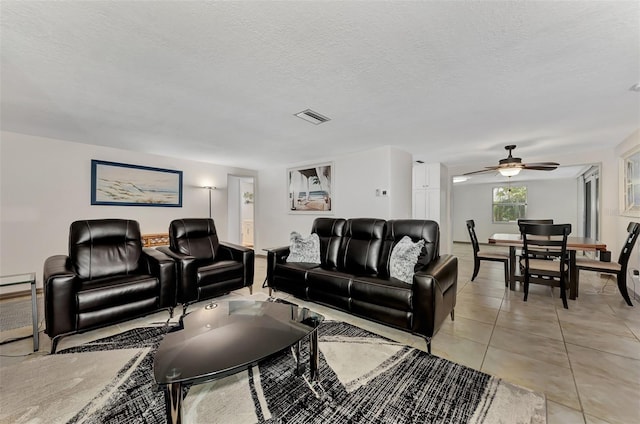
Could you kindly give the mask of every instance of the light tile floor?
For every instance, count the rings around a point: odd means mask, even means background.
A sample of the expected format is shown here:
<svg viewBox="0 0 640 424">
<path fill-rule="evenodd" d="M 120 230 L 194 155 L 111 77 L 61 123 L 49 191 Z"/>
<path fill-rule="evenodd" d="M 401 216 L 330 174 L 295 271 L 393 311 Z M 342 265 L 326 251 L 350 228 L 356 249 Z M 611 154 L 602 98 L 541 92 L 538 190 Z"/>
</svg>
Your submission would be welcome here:
<svg viewBox="0 0 640 424">
<path fill-rule="evenodd" d="M 472 282 L 473 259 L 471 245 L 455 242 L 453 252 L 459 259 L 458 296 L 454 321 L 447 320 L 431 343 L 434 354 L 546 394 L 549 424 L 640 423 L 640 300 L 635 300 L 636 307 L 628 307 L 619 295 L 615 283 L 594 273 L 581 273 L 579 299 L 569 302 L 569 309 L 564 311 L 557 289 L 532 285 L 528 302 L 523 301 L 522 287 L 518 286 L 514 292 L 505 289 L 501 264 L 482 263 L 478 277 Z M 279 291 L 275 296 L 289 299 L 323 314 L 329 319 L 341 320 L 424 350 L 426 346 L 422 338 L 329 308 L 295 299 Z M 145 317 L 83 334 L 63 338 L 58 347 L 62 349 L 153 322 L 165 322 L 169 317 L 165 311 Z M 47 335 L 42 335 L 40 352 L 30 355 L 31 338 L 0 346 L 0 366 L 8 366 L 34 355 L 46 355 L 51 346 Z M 265 257 L 257 257 L 254 293 L 268 294 L 268 289 L 261 288 L 266 272 Z M 231 293 L 228 297 L 247 296 L 248 288 Z M 483 246 L 484 249 L 501 250 L 495 247 Z"/>
</svg>

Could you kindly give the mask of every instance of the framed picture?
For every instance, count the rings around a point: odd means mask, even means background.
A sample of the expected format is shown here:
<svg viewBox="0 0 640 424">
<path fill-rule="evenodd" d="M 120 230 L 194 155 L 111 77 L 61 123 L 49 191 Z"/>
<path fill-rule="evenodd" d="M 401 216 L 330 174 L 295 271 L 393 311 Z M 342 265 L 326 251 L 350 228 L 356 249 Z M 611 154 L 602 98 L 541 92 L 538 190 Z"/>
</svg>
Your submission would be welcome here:
<svg viewBox="0 0 640 424">
<path fill-rule="evenodd" d="M 288 206 L 290 213 L 314 214 L 333 214 L 332 198 L 333 176 L 333 163 L 320 163 L 322 164 L 310 165 L 297 168 L 291 168 L 287 170 Z"/>
<path fill-rule="evenodd" d="M 621 157 L 620 176 L 620 184 L 621 214 L 627 216 L 640 217 L 640 146 L 629 151 Z"/>
<path fill-rule="evenodd" d="M 119 163 L 96 160 L 91 160 L 91 205 L 143 206 L 174 207 L 182 207 L 182 183 L 183 175 L 182 171 Z"/>
</svg>

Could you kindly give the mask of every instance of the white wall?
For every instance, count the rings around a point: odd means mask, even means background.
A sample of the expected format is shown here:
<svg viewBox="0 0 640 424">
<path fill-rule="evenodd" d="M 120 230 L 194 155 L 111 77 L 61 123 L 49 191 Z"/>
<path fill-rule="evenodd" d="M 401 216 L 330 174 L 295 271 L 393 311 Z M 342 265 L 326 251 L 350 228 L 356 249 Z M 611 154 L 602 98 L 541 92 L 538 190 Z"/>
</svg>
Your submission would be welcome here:
<svg viewBox="0 0 640 424">
<path fill-rule="evenodd" d="M 343 218 L 368 217 L 386 219 L 411 217 L 411 156 L 407 153 L 391 147 L 382 147 L 346 156 L 331 158 L 323 158 L 322 162 L 333 161 L 332 202 L 333 212 L 331 216 Z M 288 245 L 291 231 L 297 231 L 304 235 L 309 233 L 314 219 L 320 215 L 309 215 L 291 214 L 287 206 L 287 182 L 285 167 L 260 170 L 256 194 L 256 254 L 265 254 L 260 249 Z M 389 190 L 389 197 L 376 196 L 377 188 Z M 307 164 L 292 164 L 291 166 L 301 166 Z"/>
<path fill-rule="evenodd" d="M 228 218 L 227 225 L 228 231 L 226 240 L 235 244 L 241 244 L 241 216 L 240 183 L 240 177 L 229 175 L 227 181 Z"/>
<path fill-rule="evenodd" d="M 476 231 L 479 242 L 486 243 L 489 237 L 495 233 L 516 233 L 520 231 L 515 223 L 492 223 L 492 189 L 498 184 L 477 184 L 459 183 L 453 185 L 452 194 L 453 224 L 453 233 L 454 241 L 469 242 L 469 237 L 466 227 L 465 221 L 472 218 L 476 224 Z M 560 180 L 525 181 L 512 184 L 519 186 L 523 185 L 527 187 L 527 218 L 536 219 L 553 218 L 555 223 L 572 223 L 572 233 L 576 232 L 578 210 L 577 179 L 562 179 Z"/>
<path fill-rule="evenodd" d="M 0 275 L 29 272 L 37 272 L 38 287 L 42 284 L 42 269 L 44 261 L 50 255 L 68 253 L 68 232 L 71 222 L 81 219 L 114 218 L 125 218 L 139 221 L 142 233 L 167 233 L 169 222 L 173 219 L 189 217 L 208 217 L 208 191 L 199 187 L 206 185 L 218 186 L 218 190 L 212 192 L 212 213 L 222 240 L 227 236 L 227 197 L 226 188 L 227 174 L 255 176 L 255 171 L 228 167 L 103 147 L 6 132 L 1 132 L 0 137 Z M 162 168 L 183 170 L 183 204 L 181 208 L 163 207 L 93 206 L 90 203 L 90 159 L 96 159 Z"/>
<path fill-rule="evenodd" d="M 625 216 L 620 209 L 620 199 L 618 196 L 617 201 L 617 215 L 613 218 L 617 235 L 617 247 L 608 249 L 612 251 L 612 261 L 617 260 L 624 242 L 628 234 L 626 229 L 630 221 L 640 222 L 640 217 L 636 216 Z M 630 150 L 640 145 L 640 128 L 616 146 L 615 153 L 617 158 L 618 168 L 617 166 L 618 178 L 620 178 L 621 157 Z M 630 269 L 640 269 L 640 239 L 631 254 L 628 267 Z M 640 286 L 635 285 L 636 293 L 640 294 Z M 633 286 L 628 276 L 628 286 L 633 290 Z M 616 193 L 620 195 L 620 189 Z"/>
</svg>

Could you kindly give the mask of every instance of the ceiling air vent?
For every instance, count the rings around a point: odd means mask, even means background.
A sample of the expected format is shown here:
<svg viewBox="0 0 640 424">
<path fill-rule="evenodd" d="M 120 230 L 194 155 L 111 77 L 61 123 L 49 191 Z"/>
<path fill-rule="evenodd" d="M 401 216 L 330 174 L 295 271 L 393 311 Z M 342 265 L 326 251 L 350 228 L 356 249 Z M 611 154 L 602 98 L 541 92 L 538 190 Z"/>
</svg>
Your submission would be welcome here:
<svg viewBox="0 0 640 424">
<path fill-rule="evenodd" d="M 294 115 L 302 119 L 315 125 L 318 125 L 322 123 L 326 122 L 330 120 L 330 118 L 324 116 L 316 112 L 309 109 L 299 112 Z"/>
</svg>

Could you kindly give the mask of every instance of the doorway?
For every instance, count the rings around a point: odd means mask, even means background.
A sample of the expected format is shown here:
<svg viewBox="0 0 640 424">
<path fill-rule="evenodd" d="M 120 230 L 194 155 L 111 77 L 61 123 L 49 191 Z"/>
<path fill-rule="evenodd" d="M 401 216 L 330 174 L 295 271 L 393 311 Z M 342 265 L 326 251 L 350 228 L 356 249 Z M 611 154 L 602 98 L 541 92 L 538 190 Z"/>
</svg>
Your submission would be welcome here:
<svg viewBox="0 0 640 424">
<path fill-rule="evenodd" d="M 252 248 L 254 247 L 254 177 L 228 175 L 228 240 L 233 243 Z"/>
</svg>

